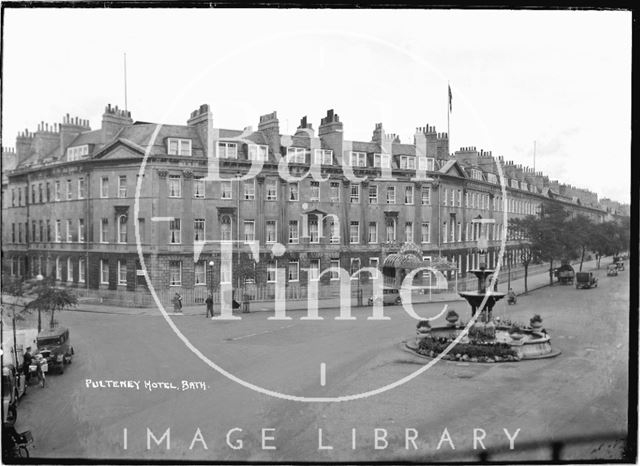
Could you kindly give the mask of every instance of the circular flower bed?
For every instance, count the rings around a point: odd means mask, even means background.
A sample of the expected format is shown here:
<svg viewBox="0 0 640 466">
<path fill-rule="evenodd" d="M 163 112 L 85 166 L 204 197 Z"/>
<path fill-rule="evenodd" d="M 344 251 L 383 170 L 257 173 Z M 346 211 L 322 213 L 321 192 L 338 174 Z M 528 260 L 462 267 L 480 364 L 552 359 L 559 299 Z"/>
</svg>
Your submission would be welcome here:
<svg viewBox="0 0 640 466">
<path fill-rule="evenodd" d="M 489 343 L 479 344 L 471 342 L 472 343 L 458 343 L 450 352 L 443 356 L 443 359 L 450 360 L 457 360 L 475 362 L 491 362 L 516 361 L 520 359 L 516 351 L 511 348 L 508 344 L 500 343 Z M 435 357 L 442 353 L 450 344 L 450 340 L 442 338 L 437 339 L 431 338 L 425 338 L 420 341 L 417 351 L 421 354 L 430 357 Z"/>
</svg>

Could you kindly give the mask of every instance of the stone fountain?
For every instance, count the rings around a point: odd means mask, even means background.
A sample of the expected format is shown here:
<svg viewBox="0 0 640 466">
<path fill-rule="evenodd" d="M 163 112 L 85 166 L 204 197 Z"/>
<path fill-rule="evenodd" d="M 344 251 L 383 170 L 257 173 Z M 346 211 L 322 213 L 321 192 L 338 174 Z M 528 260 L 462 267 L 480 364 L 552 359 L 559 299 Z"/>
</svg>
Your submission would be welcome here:
<svg viewBox="0 0 640 466">
<path fill-rule="evenodd" d="M 495 362 L 556 357 L 561 352 L 552 350 L 549 336 L 542 326 L 542 319 L 537 315 L 531 319 L 529 326 L 524 325 L 516 326 L 511 324 L 507 325 L 499 319 L 493 319 L 492 312 L 495 304 L 508 293 L 497 291 L 497 279 L 492 289 L 486 288 L 492 284 L 489 278 L 495 271 L 486 267 L 486 248 L 479 248 L 482 260 L 479 268 L 471 271 L 478 279 L 477 290 L 458 292 L 471 306 L 472 318 L 479 312 L 477 319 L 470 328 L 468 334 L 462 337 L 459 345 L 451 351 L 452 355 L 446 355 L 443 359 L 454 359 L 475 362 Z M 407 347 L 422 354 L 428 354 L 423 350 L 427 347 L 437 347 L 435 341 L 443 345 L 458 337 L 464 331 L 465 326 L 457 323 L 458 317 L 454 310 L 447 317 L 448 325 L 441 327 L 431 327 L 427 320 L 418 324 L 415 344 L 407 342 Z M 463 354 L 465 349 L 471 352 L 493 354 L 493 356 L 469 357 Z M 424 339 L 432 345 L 420 345 Z M 429 350 L 428 355 L 433 356 L 434 350 Z"/>
</svg>

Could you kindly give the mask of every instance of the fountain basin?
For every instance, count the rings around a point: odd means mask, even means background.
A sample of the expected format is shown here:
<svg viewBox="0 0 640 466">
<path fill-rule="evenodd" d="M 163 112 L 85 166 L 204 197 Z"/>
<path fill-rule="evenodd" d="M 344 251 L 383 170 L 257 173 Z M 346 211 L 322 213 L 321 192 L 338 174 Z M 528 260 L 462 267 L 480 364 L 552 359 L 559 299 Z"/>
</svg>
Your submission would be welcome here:
<svg viewBox="0 0 640 466">
<path fill-rule="evenodd" d="M 485 347 L 489 348 L 497 344 L 502 344 L 506 345 L 517 354 L 517 360 L 528 360 L 548 358 L 554 357 L 560 354 L 560 351 L 554 350 L 551 346 L 551 338 L 546 334 L 534 329 L 524 328 L 518 333 L 510 333 L 508 327 L 495 327 L 491 325 L 495 330 L 495 337 L 492 341 L 493 345 L 489 343 L 472 342 L 469 338 L 468 334 L 461 338 L 460 344 L 472 344 L 477 347 Z M 407 341 L 407 347 L 416 353 L 423 339 L 432 339 L 437 341 L 443 339 L 449 342 L 458 337 L 465 327 L 461 326 L 441 326 L 432 328 L 428 331 L 417 332 L 415 343 L 409 344 Z M 460 352 L 455 348 L 449 353 L 454 355 Z M 500 362 L 513 362 L 513 359 L 501 359 Z M 490 327 L 482 324 L 476 324 L 479 328 L 486 327 Z M 464 361 L 475 362 L 469 358 Z"/>
</svg>

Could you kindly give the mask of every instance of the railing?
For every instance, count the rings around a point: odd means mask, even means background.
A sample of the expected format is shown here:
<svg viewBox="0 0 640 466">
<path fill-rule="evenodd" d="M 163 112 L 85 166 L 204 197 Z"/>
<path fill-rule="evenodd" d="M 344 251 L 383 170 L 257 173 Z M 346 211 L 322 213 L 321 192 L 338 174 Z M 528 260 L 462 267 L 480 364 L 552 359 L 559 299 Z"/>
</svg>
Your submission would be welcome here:
<svg viewBox="0 0 640 466">
<path fill-rule="evenodd" d="M 155 307 L 155 302 L 150 292 L 144 286 L 135 291 L 119 290 L 100 290 L 81 288 L 76 289 L 81 303 L 85 302 L 127 307 Z M 477 278 L 469 272 L 463 279 L 453 272 L 448 277 L 446 288 L 415 290 L 414 295 L 428 295 L 430 299 L 441 301 L 447 299 L 456 299 L 458 291 L 468 291 L 477 289 Z M 172 301 L 176 291 L 181 294 L 183 306 L 198 305 L 203 304 L 210 290 L 207 286 L 197 286 L 192 288 L 172 287 L 156 289 L 156 294 L 161 303 L 168 309 L 173 307 Z M 239 301 L 275 301 L 275 284 L 254 284 L 250 283 L 234 290 L 234 298 Z M 500 291 L 506 291 L 509 273 L 512 281 L 522 279 L 524 275 L 524 268 L 519 265 L 511 268 L 510 272 L 503 265 L 498 278 Z M 285 289 L 285 300 L 306 300 L 308 296 L 308 285 L 297 283 L 288 283 Z M 351 280 L 351 286 L 350 293 L 352 298 L 357 298 L 360 289 L 365 303 L 369 297 L 373 295 L 371 280 Z M 340 294 L 340 281 L 333 281 L 328 284 L 322 282 L 318 287 L 318 299 L 338 298 Z M 547 273 L 549 267 L 548 263 L 529 265 L 528 272 L 528 277 Z M 214 303 L 220 304 L 220 291 L 217 287 L 213 292 Z M 424 285 L 429 284 L 428 279 Z"/>
<path fill-rule="evenodd" d="M 622 463 L 634 463 L 637 459 L 637 447 L 635 439 L 630 439 L 626 433 L 605 433 L 601 434 L 566 437 L 557 439 L 522 442 L 516 442 L 514 449 L 510 450 L 508 445 L 498 448 L 478 450 L 453 451 L 444 459 L 440 454 L 437 458 L 438 463 L 455 462 L 474 463 L 468 458 L 475 458 L 477 463 L 506 464 L 511 464 L 515 461 L 530 464 L 547 464 L 547 461 L 561 461 L 567 463 L 575 462 Z M 569 447 L 588 444 L 601 445 L 607 443 L 619 444 L 620 458 L 604 457 L 600 458 L 596 457 L 592 458 L 585 457 L 563 458 L 563 452 Z M 545 450 L 549 453 L 547 458 L 522 458 L 522 452 L 535 452 L 541 450 Z M 413 458 L 412 461 L 426 462 L 430 460 L 436 462 L 435 458 L 426 458 L 422 456 Z M 510 453 L 517 454 L 517 459 L 509 460 L 495 458 L 509 456 Z M 399 459 L 398 464 L 406 463 L 407 459 Z"/>
</svg>

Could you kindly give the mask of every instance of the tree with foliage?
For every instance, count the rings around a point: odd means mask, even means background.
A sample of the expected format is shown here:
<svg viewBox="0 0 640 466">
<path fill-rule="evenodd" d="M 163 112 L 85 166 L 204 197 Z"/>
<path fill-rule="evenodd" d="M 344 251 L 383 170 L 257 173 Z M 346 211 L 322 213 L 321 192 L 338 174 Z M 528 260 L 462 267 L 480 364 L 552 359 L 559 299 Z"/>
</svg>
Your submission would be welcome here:
<svg viewBox="0 0 640 466">
<path fill-rule="evenodd" d="M 16 317 L 16 307 L 23 305 L 19 302 L 24 294 L 24 289 L 23 282 L 21 279 L 3 274 L 2 279 L 2 294 L 11 297 L 11 304 L 10 302 L 12 325 L 13 338 L 14 360 L 17 368 L 18 363 L 17 346 Z M 4 308 L 5 300 L 3 299 L 2 307 Z"/>
<path fill-rule="evenodd" d="M 597 260 L 597 268 L 600 268 L 600 261 L 601 257 L 611 255 L 614 253 L 614 248 L 612 242 L 612 238 L 614 234 L 612 229 L 613 225 L 609 222 L 606 222 L 593 225 L 589 242 L 589 249 L 594 252 Z"/>
<path fill-rule="evenodd" d="M 529 239 L 532 230 L 532 226 L 536 219 L 533 215 L 521 218 L 516 218 L 511 221 L 509 225 L 509 230 L 510 238 L 514 239 L 519 242 L 517 248 L 521 251 L 519 259 L 524 269 L 524 292 L 528 293 L 528 268 L 532 261 L 536 258 L 539 253 L 539 251 L 533 249 Z"/>
<path fill-rule="evenodd" d="M 77 298 L 75 294 L 66 288 L 56 286 L 52 279 L 46 278 L 36 285 L 35 290 L 36 298 L 27 305 L 28 309 L 37 309 L 39 314 L 38 321 L 38 332 L 41 332 L 41 322 L 40 313 L 43 311 L 50 312 L 50 328 L 54 327 L 55 321 L 54 317 L 56 311 L 60 311 L 66 308 L 77 305 Z"/>
<path fill-rule="evenodd" d="M 624 217 L 614 222 L 615 226 L 616 235 L 614 243 L 615 249 L 615 254 L 617 255 L 624 251 L 628 251 L 630 246 L 630 217 Z"/>
<path fill-rule="evenodd" d="M 526 224 L 520 226 L 525 229 L 530 243 L 530 248 L 534 257 L 539 257 L 541 260 L 549 262 L 549 275 L 550 285 L 553 285 L 553 265 L 555 260 L 569 259 L 575 256 L 575 245 L 572 241 L 567 226 L 568 213 L 561 205 L 548 202 L 543 204 L 540 213 L 538 217 L 528 216 L 522 222 Z"/>
<path fill-rule="evenodd" d="M 582 271 L 585 254 L 586 250 L 591 249 L 591 239 L 594 233 L 595 225 L 591 219 L 583 215 L 578 215 L 567 222 L 567 230 L 570 234 L 574 247 L 577 249 L 580 261 L 579 271 Z"/>
<path fill-rule="evenodd" d="M 628 250 L 629 246 L 629 219 L 627 218 L 618 222 L 614 221 L 610 221 L 601 223 L 593 224 L 591 230 L 589 237 L 589 244 L 588 248 L 595 253 L 597 260 L 597 267 L 600 268 L 600 261 L 601 257 L 610 255 L 614 256 L 619 254 L 622 251 Z"/>
</svg>

